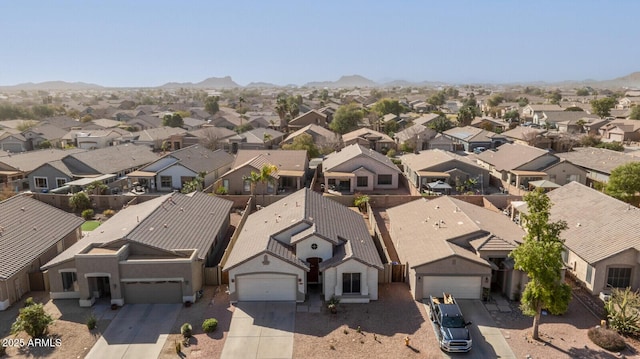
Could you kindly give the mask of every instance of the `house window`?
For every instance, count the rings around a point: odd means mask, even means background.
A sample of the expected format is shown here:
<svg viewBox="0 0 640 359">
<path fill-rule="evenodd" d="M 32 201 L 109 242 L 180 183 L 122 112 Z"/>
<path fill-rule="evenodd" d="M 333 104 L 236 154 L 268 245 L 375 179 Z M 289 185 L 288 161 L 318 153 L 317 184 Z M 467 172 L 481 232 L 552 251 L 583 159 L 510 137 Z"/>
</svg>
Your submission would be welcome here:
<svg viewBox="0 0 640 359">
<path fill-rule="evenodd" d="M 61 241 L 58 241 L 56 245 L 58 255 L 59 254 L 64 250 L 64 244 L 63 240 L 59 240 Z"/>
<path fill-rule="evenodd" d="M 607 285 L 616 288 L 625 288 L 630 286 L 631 278 L 631 268 L 609 268 L 607 278 Z"/>
<path fill-rule="evenodd" d="M 563 263 L 568 263 L 568 252 L 566 249 L 561 252 Z"/>
<path fill-rule="evenodd" d="M 357 187 L 368 187 L 368 177 L 364 176 L 358 176 L 357 179 Z"/>
<path fill-rule="evenodd" d="M 76 272 L 62 272 L 61 275 L 62 277 L 63 291 L 79 291 Z"/>
<path fill-rule="evenodd" d="M 58 188 L 64 186 L 66 184 L 67 180 L 66 178 L 56 178 L 56 187 Z"/>
<path fill-rule="evenodd" d="M 250 192 L 251 190 L 251 181 L 247 180 L 245 180 L 243 184 L 243 191 L 246 192 Z"/>
<path fill-rule="evenodd" d="M 274 193 L 274 190 L 275 186 L 273 182 L 267 182 L 267 193 Z"/>
<path fill-rule="evenodd" d="M 224 179 L 222 183 L 223 183 L 223 186 L 227 192 L 229 189 L 229 181 L 228 179 Z"/>
<path fill-rule="evenodd" d="M 378 175 L 378 185 L 391 185 L 392 183 L 392 175 L 390 174 L 386 174 L 384 175 Z"/>
<path fill-rule="evenodd" d="M 166 188 L 171 188 L 172 186 L 172 177 L 170 176 L 161 176 L 160 179 L 160 183 L 161 187 Z"/>
<path fill-rule="evenodd" d="M 360 285 L 360 273 L 343 273 L 343 294 L 358 294 L 361 292 Z"/>
<path fill-rule="evenodd" d="M 36 189 L 37 188 L 42 188 L 47 189 L 48 187 L 48 181 L 47 177 L 34 177 L 34 181 Z"/>
<path fill-rule="evenodd" d="M 591 265 L 587 265 L 586 275 L 585 280 L 586 283 L 591 284 L 592 282 L 592 276 L 593 268 Z"/>
</svg>

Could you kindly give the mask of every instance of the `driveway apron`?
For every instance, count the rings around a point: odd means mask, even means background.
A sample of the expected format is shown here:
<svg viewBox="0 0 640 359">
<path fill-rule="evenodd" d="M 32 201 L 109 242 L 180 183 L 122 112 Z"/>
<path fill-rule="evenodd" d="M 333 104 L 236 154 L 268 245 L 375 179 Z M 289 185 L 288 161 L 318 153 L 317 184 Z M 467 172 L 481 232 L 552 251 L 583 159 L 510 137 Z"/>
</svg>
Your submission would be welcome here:
<svg viewBox="0 0 640 359">
<path fill-rule="evenodd" d="M 127 304 L 121 308 L 104 333 L 92 348 L 85 358 L 89 359 L 157 358 L 161 351 L 178 315 L 181 308 L 181 304 Z"/>
<path fill-rule="evenodd" d="M 238 302 L 235 308 L 229 330 L 221 356 L 222 359 L 252 358 L 259 359 L 292 359 L 293 349 L 296 305 L 295 302 Z"/>
</svg>

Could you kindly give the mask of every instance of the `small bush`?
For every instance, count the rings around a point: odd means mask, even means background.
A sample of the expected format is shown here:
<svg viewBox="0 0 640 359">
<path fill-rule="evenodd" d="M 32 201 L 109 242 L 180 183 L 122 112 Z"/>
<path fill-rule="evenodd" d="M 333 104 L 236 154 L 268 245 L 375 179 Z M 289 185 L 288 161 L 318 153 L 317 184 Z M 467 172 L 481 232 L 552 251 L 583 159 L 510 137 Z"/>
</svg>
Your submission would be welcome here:
<svg viewBox="0 0 640 359">
<path fill-rule="evenodd" d="M 95 329 L 97 324 L 97 319 L 95 318 L 96 317 L 92 315 L 87 319 L 86 324 L 89 330 L 91 330 Z"/>
<path fill-rule="evenodd" d="M 27 299 L 26 297 L 23 307 L 25 307 L 25 308 L 33 305 L 36 304 L 33 299 L 32 297 L 28 297 Z"/>
<path fill-rule="evenodd" d="M 623 337 L 619 334 L 613 330 L 600 327 L 595 327 L 588 330 L 588 336 L 593 343 L 599 346 L 604 349 L 614 352 L 618 352 L 623 350 L 627 347 Z"/>
<path fill-rule="evenodd" d="M 205 333 L 209 333 L 215 331 L 217 327 L 218 323 L 217 319 L 213 318 L 205 319 L 202 325 L 202 328 Z"/>
<path fill-rule="evenodd" d="M 85 220 L 89 220 L 93 218 L 95 213 L 93 209 L 87 209 L 82 211 L 81 215 Z"/>
<path fill-rule="evenodd" d="M 49 325 L 53 322 L 53 318 L 49 314 L 45 312 L 43 305 L 39 303 L 20 309 L 19 314 L 11 328 L 12 335 L 24 330 L 31 338 L 38 338 L 43 336 L 46 332 Z"/>
<path fill-rule="evenodd" d="M 221 186 L 215 190 L 215 194 L 220 195 L 224 195 L 228 194 L 228 190 L 225 187 Z"/>
<path fill-rule="evenodd" d="M 103 213 L 104 216 L 110 218 L 108 217 L 112 217 L 115 213 L 115 211 L 111 209 L 106 209 L 108 210 L 104 210 Z"/>
<path fill-rule="evenodd" d="M 192 336 L 192 328 L 191 324 L 187 323 L 184 323 L 181 327 L 181 334 L 182 334 L 184 338 L 188 338 Z"/>
<path fill-rule="evenodd" d="M 396 150 L 394 149 L 389 149 L 386 154 L 389 157 L 394 157 L 396 154 Z"/>
</svg>

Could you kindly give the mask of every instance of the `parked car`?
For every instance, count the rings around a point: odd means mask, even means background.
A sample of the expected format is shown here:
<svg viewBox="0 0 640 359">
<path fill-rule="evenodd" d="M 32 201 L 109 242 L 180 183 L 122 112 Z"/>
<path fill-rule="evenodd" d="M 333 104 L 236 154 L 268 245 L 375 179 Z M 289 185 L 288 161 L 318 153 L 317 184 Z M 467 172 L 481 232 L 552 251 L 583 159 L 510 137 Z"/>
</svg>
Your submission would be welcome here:
<svg viewBox="0 0 640 359">
<path fill-rule="evenodd" d="M 472 340 L 467 326 L 471 325 L 471 322 L 466 322 L 460 309 L 455 299 L 451 294 L 443 293 L 443 297 L 436 297 L 430 296 L 429 300 L 430 318 L 441 349 L 447 352 L 469 352 L 472 347 Z"/>
</svg>

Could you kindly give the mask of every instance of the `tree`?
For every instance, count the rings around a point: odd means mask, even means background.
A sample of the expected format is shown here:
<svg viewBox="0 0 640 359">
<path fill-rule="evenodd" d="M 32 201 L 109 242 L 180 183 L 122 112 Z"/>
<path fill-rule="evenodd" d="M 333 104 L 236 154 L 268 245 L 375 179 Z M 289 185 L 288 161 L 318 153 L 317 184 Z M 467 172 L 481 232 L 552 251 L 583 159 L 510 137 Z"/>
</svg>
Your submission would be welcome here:
<svg viewBox="0 0 640 359">
<path fill-rule="evenodd" d="M 504 97 L 500 94 L 494 94 L 488 99 L 487 100 L 487 104 L 491 107 L 495 107 L 499 105 L 504 101 Z"/>
<path fill-rule="evenodd" d="M 539 340 L 538 328 L 540 323 L 542 309 L 545 308 L 553 314 L 560 314 L 566 312 L 571 296 L 571 287 L 561 281 L 561 271 L 564 266 L 562 255 L 564 246 L 559 234 L 568 227 L 565 221 L 550 222 L 550 215 L 551 201 L 541 188 L 527 194 L 524 198 L 528 207 L 528 214 L 522 214 L 526 233 L 523 243 L 511 252 L 510 256 L 514 259 L 516 268 L 527 273 L 529 280 L 524 290 L 521 301 L 521 308 L 523 313 L 534 317 L 532 339 Z"/>
<path fill-rule="evenodd" d="M 519 107 L 524 107 L 528 105 L 529 103 L 529 99 L 525 97 L 521 97 L 517 100 Z"/>
<path fill-rule="evenodd" d="M 629 119 L 636 120 L 640 120 L 640 106 L 635 106 L 631 108 Z"/>
<path fill-rule="evenodd" d="M 602 118 L 610 116 L 610 110 L 614 107 L 617 102 L 615 98 L 611 97 L 604 97 L 600 99 L 595 99 L 590 102 L 592 107 L 593 113 L 597 115 Z"/>
<path fill-rule="evenodd" d="M 584 111 L 581 107 L 575 106 L 566 107 L 564 111 L 569 112 L 584 112 Z"/>
<path fill-rule="evenodd" d="M 606 187 L 606 192 L 611 196 L 627 202 L 640 191 L 640 162 L 632 162 L 613 169 L 609 177 L 609 180 Z"/>
<path fill-rule="evenodd" d="M 24 331 L 33 338 L 38 338 L 42 336 L 46 333 L 48 327 L 53 321 L 52 317 L 44 310 L 43 304 L 39 303 L 35 304 L 32 304 L 20 309 L 19 314 L 12 326 L 11 331 L 14 335 L 21 331 Z"/>
<path fill-rule="evenodd" d="M 92 192 L 97 195 L 103 195 L 107 193 L 108 187 L 107 185 L 100 181 L 95 181 L 91 183 L 86 187 L 86 191 Z"/>
<path fill-rule="evenodd" d="M 394 114 L 398 116 L 402 113 L 406 112 L 406 109 L 400 104 L 398 100 L 394 100 L 389 98 L 383 98 L 375 103 L 372 108 L 372 111 L 376 113 L 380 117 L 390 113 Z"/>
<path fill-rule="evenodd" d="M 559 90 L 557 88 L 555 91 L 551 92 L 546 95 L 547 98 L 551 104 L 559 104 L 562 98 L 562 96 Z"/>
<path fill-rule="evenodd" d="M 214 115 L 219 111 L 219 107 L 218 100 L 219 102 L 219 97 L 215 96 L 215 97 L 210 96 L 205 99 L 205 111 L 209 113 L 210 115 Z"/>
<path fill-rule="evenodd" d="M 286 144 L 281 147 L 285 150 L 306 150 L 309 158 L 315 158 L 320 155 L 320 151 L 314 142 L 313 138 L 310 134 L 304 133 L 294 138 L 291 144 Z"/>
<path fill-rule="evenodd" d="M 436 118 L 428 123 L 427 127 L 434 130 L 439 133 L 441 133 L 445 131 L 454 127 L 453 123 L 445 116 L 441 115 Z"/>
<path fill-rule="evenodd" d="M 262 195 L 263 199 L 262 203 L 265 204 L 264 197 L 266 192 L 264 187 L 269 184 L 273 184 L 277 183 L 277 179 L 272 175 L 278 171 L 277 166 L 269 163 L 262 166 L 260 172 L 259 176 L 259 180 L 263 185 Z"/>
<path fill-rule="evenodd" d="M 586 88 L 581 88 L 576 91 L 576 95 L 579 96 L 588 96 L 590 93 L 588 89 Z"/>
<path fill-rule="evenodd" d="M 397 121 L 393 120 L 388 120 L 390 121 L 385 122 L 383 128 L 384 133 L 388 134 L 389 136 L 393 137 L 393 134 L 398 131 L 399 127 L 399 125 Z"/>
<path fill-rule="evenodd" d="M 179 128 L 183 126 L 184 124 L 183 118 L 177 113 L 173 113 L 175 114 L 168 114 L 163 117 L 163 126 L 174 127 Z"/>
<path fill-rule="evenodd" d="M 614 141 L 612 142 L 603 142 L 599 143 L 594 147 L 601 148 L 619 152 L 624 152 L 625 149 L 621 142 Z"/>
<path fill-rule="evenodd" d="M 343 134 L 354 130 L 358 128 L 359 124 L 364 117 L 364 113 L 357 103 L 351 103 L 346 105 L 340 106 L 336 112 L 332 121 L 329 125 L 330 129 L 338 133 Z"/>
<path fill-rule="evenodd" d="M 475 111 L 470 107 L 463 107 L 458 111 L 457 118 L 458 126 L 463 127 L 471 124 L 471 123 L 475 117 Z"/>
<path fill-rule="evenodd" d="M 181 190 L 181 193 L 186 194 L 202 190 L 206 173 L 199 173 L 194 179 L 185 183 L 184 184 Z"/>
<path fill-rule="evenodd" d="M 515 110 L 508 111 L 503 115 L 503 119 L 504 119 L 509 122 L 515 122 L 519 121 L 520 117 L 519 119 L 520 114 L 519 111 L 514 109 Z"/>
<path fill-rule="evenodd" d="M 91 208 L 91 201 L 88 195 L 84 192 L 80 192 L 73 194 L 69 199 L 69 204 L 72 209 L 73 210 L 79 212 L 83 211 L 83 210 Z"/>
<path fill-rule="evenodd" d="M 430 96 L 426 101 L 428 103 L 436 107 L 444 105 L 446 101 L 446 97 L 444 91 L 440 91 Z"/>
</svg>

